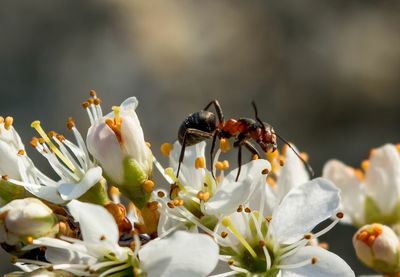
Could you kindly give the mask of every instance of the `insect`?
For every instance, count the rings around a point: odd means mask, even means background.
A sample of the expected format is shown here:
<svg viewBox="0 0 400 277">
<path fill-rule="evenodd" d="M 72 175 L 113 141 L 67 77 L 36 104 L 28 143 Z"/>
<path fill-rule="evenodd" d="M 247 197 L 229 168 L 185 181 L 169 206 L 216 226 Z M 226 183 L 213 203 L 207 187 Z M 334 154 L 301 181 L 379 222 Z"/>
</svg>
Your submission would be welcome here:
<svg viewBox="0 0 400 277">
<path fill-rule="evenodd" d="M 233 146 L 238 149 L 238 172 L 236 178 L 236 182 L 240 175 L 242 160 L 242 147 L 246 148 L 254 155 L 261 157 L 260 153 L 252 143 L 258 144 L 265 153 L 270 152 L 274 152 L 277 148 L 277 138 L 290 147 L 296 155 L 305 165 L 312 176 L 314 175 L 312 168 L 297 152 L 287 141 L 276 133 L 271 125 L 262 121 L 259 117 L 256 105 L 253 101 L 252 104 L 255 115 L 255 119 L 247 118 L 242 118 L 236 119 L 230 118 L 225 121 L 221 106 L 217 100 L 213 100 L 201 111 L 190 114 L 182 123 L 178 132 L 178 140 L 182 146 L 179 158 L 177 177 L 179 176 L 180 167 L 183 160 L 186 147 L 199 143 L 207 139 L 212 139 L 212 143 L 210 152 L 211 164 L 213 166 L 215 147 L 217 139 L 227 139 L 234 138 Z M 216 114 L 207 110 L 213 105 L 215 106 Z"/>
</svg>

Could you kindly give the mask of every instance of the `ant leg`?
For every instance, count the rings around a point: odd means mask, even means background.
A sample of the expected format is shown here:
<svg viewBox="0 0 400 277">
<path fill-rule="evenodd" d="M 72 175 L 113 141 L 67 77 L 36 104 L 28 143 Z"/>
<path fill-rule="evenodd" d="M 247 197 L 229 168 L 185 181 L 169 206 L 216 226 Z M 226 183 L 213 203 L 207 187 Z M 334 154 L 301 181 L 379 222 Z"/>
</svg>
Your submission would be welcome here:
<svg viewBox="0 0 400 277">
<path fill-rule="evenodd" d="M 211 148 L 210 154 L 211 166 L 211 172 L 212 176 L 214 179 L 215 181 L 214 171 L 214 167 L 213 169 L 214 163 L 214 155 L 216 140 L 218 136 L 218 132 L 216 131 L 213 136 L 213 138 Z"/>
<path fill-rule="evenodd" d="M 254 155 L 257 155 L 259 159 L 260 157 L 261 159 L 261 156 L 259 152 L 249 141 L 245 140 L 244 142 L 243 140 L 243 143 L 248 150 Z"/>
<path fill-rule="evenodd" d="M 240 175 L 242 162 L 242 146 L 240 143 L 238 146 L 238 172 L 236 177 L 235 182 L 237 182 Z"/>
<path fill-rule="evenodd" d="M 177 179 L 179 176 L 180 168 L 184 158 L 185 148 L 186 148 L 188 135 L 194 135 L 198 137 L 202 138 L 202 140 L 208 139 L 212 137 L 213 137 L 213 133 L 210 133 L 202 131 L 197 129 L 190 128 L 186 130 L 184 135 L 183 137 L 182 146 L 179 158 L 179 163 L 177 173 Z M 200 139 L 199 143 L 201 141 Z"/>
<path fill-rule="evenodd" d="M 224 121 L 224 117 L 221 106 L 220 105 L 218 101 L 218 100 L 214 99 L 216 100 L 211 101 L 203 110 L 207 111 L 209 107 L 213 104 L 216 110 L 220 123 L 223 123 Z"/>
</svg>

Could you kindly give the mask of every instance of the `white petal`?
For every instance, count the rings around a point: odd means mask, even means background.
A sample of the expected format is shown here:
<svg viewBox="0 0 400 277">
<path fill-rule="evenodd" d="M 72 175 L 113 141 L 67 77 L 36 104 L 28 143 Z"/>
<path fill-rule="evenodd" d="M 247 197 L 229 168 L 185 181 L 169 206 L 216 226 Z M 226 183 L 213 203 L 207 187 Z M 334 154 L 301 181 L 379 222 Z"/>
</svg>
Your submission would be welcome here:
<svg viewBox="0 0 400 277">
<path fill-rule="evenodd" d="M 206 142 L 201 142 L 192 146 L 187 146 L 185 149 L 184 159 L 181 165 L 179 179 L 184 186 L 189 186 L 193 188 L 198 191 L 203 187 L 204 182 L 206 174 L 206 167 L 197 169 L 195 167 L 195 162 L 197 158 L 203 158 L 205 161 L 205 152 Z M 173 149 L 170 155 L 170 165 L 174 170 L 175 174 L 178 168 L 179 162 L 179 158 L 180 152 L 182 148 L 179 142 L 177 141 L 173 144 Z"/>
<path fill-rule="evenodd" d="M 303 237 L 305 233 L 310 232 L 317 224 L 330 217 L 337 211 L 340 203 L 339 190 L 328 180 L 322 178 L 318 178 L 298 186 L 290 191 L 284 198 L 279 206 L 275 210 L 272 217 L 270 228 L 275 241 L 279 243 L 292 243 Z"/>
<path fill-rule="evenodd" d="M 139 103 L 136 97 L 129 97 L 121 103 L 120 107 L 121 111 L 121 113 L 124 112 L 135 112 L 136 109 Z"/>
<path fill-rule="evenodd" d="M 311 264 L 295 269 L 286 270 L 282 270 L 282 277 L 310 277 L 314 276 L 335 277 L 350 277 L 355 276 L 354 273 L 347 263 L 338 256 L 337 255 L 319 247 L 315 247 L 307 246 L 308 247 L 301 248 L 298 252 L 282 261 L 282 264 L 294 264 L 302 262 L 308 259 L 316 258 L 317 260 L 315 264 Z"/>
<path fill-rule="evenodd" d="M 103 243 L 109 242 L 112 244 L 118 244 L 119 234 L 118 228 L 113 217 L 106 209 L 101 206 L 82 202 L 76 200 L 72 200 L 67 206 L 72 215 L 76 221 L 80 223 L 80 226 L 83 238 L 84 241 L 90 243 Z"/>
<path fill-rule="evenodd" d="M 367 192 L 375 201 L 382 213 L 391 213 L 393 209 L 400 197 L 400 156 L 395 146 L 391 144 L 387 144 L 375 150 L 370 160 L 370 164 L 366 173 L 365 180 L 365 187 Z"/>
<path fill-rule="evenodd" d="M 141 167 L 145 172 L 149 172 L 152 159 L 151 156 L 151 152 L 144 139 L 144 135 L 138 118 L 135 112 L 129 113 L 129 117 L 121 112 L 122 123 L 121 128 L 121 133 L 123 144 L 125 151 L 125 155 L 130 157 L 136 160 Z"/>
<path fill-rule="evenodd" d="M 285 158 L 285 163 L 279 175 L 277 182 L 278 202 L 280 202 L 283 198 L 291 189 L 308 181 L 309 181 L 309 176 L 307 171 L 303 163 L 296 155 L 292 149 L 287 148 Z M 297 149 L 293 146 L 297 150 Z"/>
<path fill-rule="evenodd" d="M 67 200 L 77 199 L 78 198 L 84 194 L 97 183 L 99 182 L 102 177 L 102 171 L 101 167 L 95 167 L 88 170 L 82 180 L 78 183 L 64 183 L 60 184 L 58 190 L 62 198 L 62 199 Z"/>
<path fill-rule="evenodd" d="M 139 257 L 142 267 L 149 277 L 165 277 L 188 276 L 207 276 L 216 267 L 218 260 L 218 254 L 219 250 L 217 245 L 212 238 L 204 234 L 194 234 L 182 231 L 178 231 L 168 237 L 160 240 L 151 241 L 139 250 Z"/>
<path fill-rule="evenodd" d="M 3 175 L 8 175 L 10 178 L 20 180 L 21 178 L 18 170 L 17 161 L 18 157 L 17 154 L 18 150 L 1 140 L 0 141 L 0 174 Z"/>
<path fill-rule="evenodd" d="M 325 165 L 323 169 L 323 177 L 327 179 L 332 181 L 341 191 L 340 193 L 343 207 L 344 217 L 342 222 L 349 223 L 362 223 L 364 220 L 364 206 L 365 196 L 364 187 L 354 173 L 354 169 L 348 166 L 337 160 L 329 160 Z"/>
<path fill-rule="evenodd" d="M 62 204 L 66 201 L 62 199 L 59 193 L 57 188 L 55 187 L 46 186 L 29 184 L 25 183 L 24 185 L 25 189 L 37 197 L 48 201 L 55 204 Z"/>
<path fill-rule="evenodd" d="M 104 123 L 98 121 L 89 129 L 87 137 L 87 146 L 90 153 L 99 161 L 103 168 L 105 172 L 111 179 L 117 183 L 121 184 L 123 181 L 123 160 L 124 158 L 121 150 L 120 145 L 113 131 Z"/>
<path fill-rule="evenodd" d="M 264 169 L 270 170 L 270 165 L 268 161 L 263 159 L 257 159 L 259 160 L 254 160 L 242 166 L 240 176 L 238 182 L 235 181 L 238 169 L 231 171 L 223 180 L 221 184 L 220 184 L 216 193 L 205 205 L 205 210 L 207 214 L 216 215 L 226 215 L 233 212 L 242 204 L 246 204 L 257 186 L 265 186 L 265 175 L 261 174 Z"/>
</svg>

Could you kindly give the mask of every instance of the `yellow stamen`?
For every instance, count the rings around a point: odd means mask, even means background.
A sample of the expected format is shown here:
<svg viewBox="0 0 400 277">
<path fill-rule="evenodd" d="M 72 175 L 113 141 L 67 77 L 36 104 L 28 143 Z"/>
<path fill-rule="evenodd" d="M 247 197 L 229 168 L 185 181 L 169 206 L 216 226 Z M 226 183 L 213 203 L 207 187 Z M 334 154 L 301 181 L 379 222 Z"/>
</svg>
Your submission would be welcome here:
<svg viewBox="0 0 400 277">
<path fill-rule="evenodd" d="M 97 95 L 96 91 L 92 89 L 92 91 L 91 89 L 89 93 L 91 97 L 97 97 Z"/>
<path fill-rule="evenodd" d="M 113 106 L 112 109 L 114 113 L 114 120 L 116 125 L 119 126 L 117 125 L 121 124 L 120 113 L 120 107 L 118 106 Z"/>
<path fill-rule="evenodd" d="M 160 150 L 163 155 L 168 157 L 170 154 L 173 148 L 173 145 L 169 143 L 164 143 L 160 146 Z"/>
<path fill-rule="evenodd" d="M 308 162 L 309 158 L 308 154 L 306 152 L 302 152 L 301 151 L 300 156 L 304 161 Z"/>
<path fill-rule="evenodd" d="M 35 129 L 42 137 L 49 147 L 57 156 L 60 160 L 64 162 L 64 163 L 71 171 L 75 172 L 77 170 L 76 169 L 72 163 L 63 155 L 60 151 L 51 141 L 40 125 L 40 121 L 35 121 L 31 123 L 31 127 Z"/>
<path fill-rule="evenodd" d="M 119 196 L 121 194 L 118 188 L 114 186 L 111 186 L 109 190 L 110 194 L 114 196 Z"/>
<path fill-rule="evenodd" d="M 195 164 L 195 168 L 198 169 L 205 168 L 205 161 L 204 157 L 198 157 L 197 159 L 196 157 Z"/>
<path fill-rule="evenodd" d="M 364 179 L 364 173 L 359 169 L 355 169 L 354 172 L 355 176 L 361 181 L 365 180 Z"/>
<path fill-rule="evenodd" d="M 150 180 L 146 180 L 143 185 L 143 188 L 146 193 L 150 193 L 154 190 L 154 186 L 155 186 L 154 182 Z"/>
<path fill-rule="evenodd" d="M 75 123 L 72 117 L 69 117 L 67 120 L 67 127 L 70 131 L 75 125 Z"/>
<path fill-rule="evenodd" d="M 280 157 L 279 162 L 280 166 L 283 167 L 285 163 L 285 161 L 284 157 Z"/>
<path fill-rule="evenodd" d="M 276 150 L 273 152 L 267 152 L 265 155 L 267 160 L 271 162 L 276 158 L 279 156 L 279 152 L 280 151 Z"/>
<path fill-rule="evenodd" d="M 276 186 L 276 182 L 274 178 L 270 176 L 269 175 L 266 179 L 267 184 L 272 187 L 275 187 Z"/>
<path fill-rule="evenodd" d="M 13 117 L 9 116 L 8 115 L 5 119 L 4 124 L 4 128 L 7 130 L 9 130 L 13 123 Z"/>
<path fill-rule="evenodd" d="M 4 123 L 4 117 L 0 116 L 0 124 Z"/>
<path fill-rule="evenodd" d="M 232 224 L 230 218 L 228 217 L 224 217 L 221 222 L 223 226 L 225 226 L 228 230 L 232 231 L 231 232 L 240 242 L 249 252 L 252 256 L 254 258 L 258 257 L 256 253 L 245 239 L 236 229 Z"/>
<path fill-rule="evenodd" d="M 210 193 L 208 192 L 199 191 L 197 194 L 197 198 L 202 201 L 207 202 L 210 197 Z"/>
<path fill-rule="evenodd" d="M 252 160 L 258 160 L 259 158 L 260 157 L 256 154 L 255 153 L 252 157 Z"/>
<path fill-rule="evenodd" d="M 230 166 L 229 161 L 225 160 L 223 162 L 224 170 L 228 169 Z"/>
<path fill-rule="evenodd" d="M 22 149 L 21 148 L 18 152 L 18 156 L 19 155 L 21 156 L 25 154 L 25 151 Z"/>
<path fill-rule="evenodd" d="M 362 160 L 361 167 L 365 173 L 368 169 L 369 167 L 369 161 L 368 160 L 364 160 L 363 162 Z"/>
<path fill-rule="evenodd" d="M 231 148 L 230 142 L 229 140 L 225 138 L 221 138 L 220 141 L 220 148 L 223 153 L 224 153 L 228 152 Z"/>
<path fill-rule="evenodd" d="M 151 143 L 149 142 L 145 142 L 147 147 L 150 148 L 151 148 Z"/>
<path fill-rule="evenodd" d="M 217 161 L 215 165 L 216 169 L 219 170 L 224 170 L 224 166 L 222 162 L 218 161 Z"/>
<path fill-rule="evenodd" d="M 32 236 L 28 236 L 28 238 L 27 236 L 25 240 L 26 244 L 32 244 L 33 242 L 33 237 Z"/>
</svg>

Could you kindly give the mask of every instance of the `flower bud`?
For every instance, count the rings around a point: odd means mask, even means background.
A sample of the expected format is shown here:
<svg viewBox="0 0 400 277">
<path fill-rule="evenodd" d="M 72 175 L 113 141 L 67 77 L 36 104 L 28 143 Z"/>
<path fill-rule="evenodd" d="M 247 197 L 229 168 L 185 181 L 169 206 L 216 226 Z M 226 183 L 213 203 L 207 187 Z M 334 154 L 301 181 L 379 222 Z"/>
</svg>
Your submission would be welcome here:
<svg viewBox="0 0 400 277">
<path fill-rule="evenodd" d="M 125 100 L 120 107 L 113 107 L 113 111 L 104 117 L 100 118 L 92 124 L 88 132 L 87 139 L 87 144 L 89 151 L 101 164 L 107 177 L 113 181 L 119 189 L 135 203 L 140 209 L 145 205 L 149 197 L 150 193 L 143 188 L 144 183 L 148 180 L 152 172 L 152 164 L 153 158 L 151 150 L 144 140 L 143 131 L 135 111 L 138 101 L 134 96 Z"/>
<path fill-rule="evenodd" d="M 0 242 L 10 245 L 16 245 L 20 243 L 29 244 L 32 239 L 43 237 L 54 237 L 58 232 L 58 223 L 57 218 L 51 209 L 38 199 L 32 198 L 26 198 L 24 199 L 14 200 L 0 209 Z"/>
<path fill-rule="evenodd" d="M 383 274 L 393 274 L 400 271 L 399 252 L 399 240 L 393 230 L 387 226 L 379 224 L 373 224 L 369 225 L 366 225 L 357 231 L 353 238 L 353 245 L 355 249 L 357 257 L 367 266 Z"/>
</svg>

